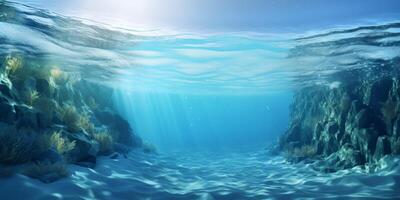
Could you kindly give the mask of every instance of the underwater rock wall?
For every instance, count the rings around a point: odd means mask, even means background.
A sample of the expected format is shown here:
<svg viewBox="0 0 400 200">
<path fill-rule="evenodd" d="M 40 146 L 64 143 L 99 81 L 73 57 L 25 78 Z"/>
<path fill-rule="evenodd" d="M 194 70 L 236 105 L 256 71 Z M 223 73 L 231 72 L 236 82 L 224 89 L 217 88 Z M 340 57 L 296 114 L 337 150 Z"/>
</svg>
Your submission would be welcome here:
<svg viewBox="0 0 400 200">
<path fill-rule="evenodd" d="M 291 106 L 291 120 L 289 128 L 281 137 L 279 143 L 280 149 L 286 151 L 292 160 L 298 161 L 310 158 L 317 158 L 321 160 L 315 167 L 328 171 L 335 171 L 341 169 L 350 168 L 359 165 L 373 165 L 386 155 L 395 154 L 400 154 L 400 78 L 387 76 L 368 79 L 363 79 L 365 74 L 356 76 L 342 75 L 340 82 L 336 87 L 332 87 L 321 85 L 307 87 L 297 91 Z"/>
<path fill-rule="evenodd" d="M 2 58 L 0 79 L 0 169 L 20 164 L 26 164 L 21 173 L 46 182 L 50 182 L 68 174 L 64 164 L 72 163 L 88 167 L 94 167 L 96 163 L 96 157 L 100 155 L 109 155 L 115 152 L 127 153 L 131 147 L 138 147 L 142 145 L 141 139 L 134 134 L 128 122 L 119 115 L 114 108 L 111 98 L 113 90 L 107 86 L 93 83 L 80 79 L 80 74 L 64 72 L 59 68 L 48 65 L 47 61 L 37 59 L 25 58 L 20 55 L 10 55 Z"/>
</svg>

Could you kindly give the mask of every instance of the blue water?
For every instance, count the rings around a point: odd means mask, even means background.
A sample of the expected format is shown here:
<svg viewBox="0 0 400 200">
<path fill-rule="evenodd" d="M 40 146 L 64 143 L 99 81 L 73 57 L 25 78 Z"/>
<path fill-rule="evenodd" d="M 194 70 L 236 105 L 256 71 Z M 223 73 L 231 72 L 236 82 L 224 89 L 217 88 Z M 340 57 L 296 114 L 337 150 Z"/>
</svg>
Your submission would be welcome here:
<svg viewBox="0 0 400 200">
<path fill-rule="evenodd" d="M 191 150 L 219 150 L 228 148 L 257 147 L 261 149 L 276 141 L 279 135 L 284 132 L 288 122 L 289 111 L 288 106 L 291 100 L 291 93 L 284 93 L 249 95 L 208 95 L 180 94 L 140 92 L 129 93 L 121 91 L 115 94 L 114 99 L 115 103 L 124 117 L 133 125 L 135 132 L 141 135 L 145 140 L 153 144 L 162 151 Z"/>
<path fill-rule="evenodd" d="M 267 153 L 264 148 L 276 143 L 278 136 L 286 130 L 293 93 L 302 88 L 315 84 L 334 88 L 341 84 L 333 79 L 332 75 L 341 71 L 359 69 L 368 70 L 379 65 L 375 63 L 395 62 L 400 52 L 400 23 L 382 21 L 370 26 L 351 26 L 344 29 L 316 30 L 311 33 L 279 34 L 246 32 L 200 33 L 170 32 L 159 29 L 142 30 L 121 28 L 84 19 L 66 17 L 60 14 L 8 2 L 3 5 L 1 1 L 0 26 L 0 58 L 13 53 L 22 53 L 28 58 L 43 57 L 53 67 L 75 74 L 80 78 L 116 89 L 114 95 L 110 98 L 122 116 L 128 120 L 135 133 L 157 149 L 158 155 L 131 152 L 127 158 L 111 159 L 100 159 L 98 166 L 95 170 L 75 166 L 72 177 L 50 185 L 32 183 L 24 177 L 17 177 L 15 182 L 1 182 L 0 195 L 4 192 L 9 200 L 23 197 L 6 192 L 11 188 L 19 187 L 39 199 L 60 198 L 73 199 L 77 196 L 83 199 L 274 199 L 309 198 L 316 199 L 391 198 L 400 196 L 398 190 L 400 169 L 393 167 L 372 175 L 360 168 L 345 170 L 330 174 L 314 171 L 308 163 L 290 164 L 281 156 Z"/>
</svg>

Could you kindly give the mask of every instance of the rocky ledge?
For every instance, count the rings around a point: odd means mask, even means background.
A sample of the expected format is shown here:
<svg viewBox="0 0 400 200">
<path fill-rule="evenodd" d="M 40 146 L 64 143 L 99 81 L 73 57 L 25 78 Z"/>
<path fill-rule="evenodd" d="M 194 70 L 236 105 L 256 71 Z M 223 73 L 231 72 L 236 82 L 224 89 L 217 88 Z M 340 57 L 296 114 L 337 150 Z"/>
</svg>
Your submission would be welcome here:
<svg viewBox="0 0 400 200">
<path fill-rule="evenodd" d="M 291 121 L 288 129 L 279 139 L 279 149 L 287 153 L 289 160 L 294 162 L 316 160 L 313 166 L 319 170 L 330 172 L 359 166 L 372 168 L 384 157 L 400 154 L 400 78 L 393 75 L 371 78 L 364 73 L 351 73 L 337 75 L 335 84 L 330 86 L 318 85 L 303 88 L 296 92 L 291 109 Z"/>
<path fill-rule="evenodd" d="M 128 122 L 121 117 L 115 110 L 111 98 L 113 90 L 106 86 L 85 81 L 80 78 L 79 74 L 66 72 L 59 68 L 49 65 L 47 61 L 24 58 L 20 55 L 10 55 L 1 58 L 0 81 L 0 176 L 8 176 L 14 173 L 21 173 L 44 182 L 52 182 L 69 174 L 66 164 L 70 163 L 93 168 L 96 163 L 96 156 L 103 155 L 117 157 L 116 152 L 123 154 L 133 148 L 142 146 L 142 140 L 134 134 Z"/>
</svg>

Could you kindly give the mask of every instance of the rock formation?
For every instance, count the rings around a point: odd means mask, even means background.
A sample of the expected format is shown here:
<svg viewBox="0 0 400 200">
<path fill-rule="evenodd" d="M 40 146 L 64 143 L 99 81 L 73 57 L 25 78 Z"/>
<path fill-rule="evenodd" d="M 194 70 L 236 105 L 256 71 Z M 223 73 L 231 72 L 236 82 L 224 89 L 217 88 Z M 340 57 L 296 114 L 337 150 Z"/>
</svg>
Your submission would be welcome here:
<svg viewBox="0 0 400 200">
<path fill-rule="evenodd" d="M 37 178 L 45 182 L 54 181 L 67 174 L 65 164 L 72 163 L 87 167 L 95 167 L 97 155 L 110 155 L 116 151 L 125 153 L 131 148 L 142 146 L 141 139 L 134 134 L 128 122 L 121 117 L 115 110 L 111 98 L 113 90 L 104 85 L 100 85 L 80 79 L 79 74 L 65 72 L 58 68 L 50 66 L 45 62 L 35 59 L 24 58 L 20 55 L 10 55 L 2 59 L 0 79 L 0 171 L 6 166 L 13 166 L 24 163 L 27 167 L 22 172 L 33 178 Z"/>
<path fill-rule="evenodd" d="M 322 85 L 303 88 L 296 93 L 291 108 L 291 123 L 286 133 L 280 138 L 279 145 L 280 149 L 290 153 L 299 152 L 294 156 L 296 161 L 312 157 L 322 159 L 325 163 L 324 170 L 333 171 L 340 169 L 350 168 L 358 165 L 373 164 L 386 155 L 400 153 L 400 78 L 396 77 L 380 77 L 375 79 L 341 79 L 341 84 L 335 88 L 331 88 Z M 305 146 L 313 149 L 311 154 L 306 152 L 300 153 Z"/>
</svg>

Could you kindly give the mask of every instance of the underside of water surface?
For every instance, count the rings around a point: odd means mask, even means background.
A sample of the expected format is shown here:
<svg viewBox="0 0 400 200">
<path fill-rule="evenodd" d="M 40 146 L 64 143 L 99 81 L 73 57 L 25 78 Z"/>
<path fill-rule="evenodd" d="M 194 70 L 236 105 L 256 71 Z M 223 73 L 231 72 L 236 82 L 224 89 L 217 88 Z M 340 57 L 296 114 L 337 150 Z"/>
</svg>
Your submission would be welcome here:
<svg viewBox="0 0 400 200">
<path fill-rule="evenodd" d="M 370 19 L 369 23 L 348 24 L 339 28 L 310 22 L 311 29 L 288 32 L 252 30 L 243 24 L 248 18 L 236 21 L 241 29 L 233 31 L 172 31 L 165 29 L 142 29 L 129 26 L 118 26 L 108 22 L 99 22 L 106 14 L 92 18 L 89 9 L 70 14 L 66 11 L 75 3 L 67 4 L 51 2 L 38 4 L 39 0 L 10 2 L 0 0 L 0 199 L 190 199 L 218 200 L 275 199 L 400 199 L 400 23 L 397 18 L 386 20 Z M 216 12 L 210 6 L 209 15 L 216 18 L 209 26 L 218 26 L 218 16 L 226 21 L 230 18 L 220 13 L 233 8 L 237 2 Z M 277 16 L 275 26 L 282 25 L 289 14 Z M 399 4 L 391 2 L 388 11 L 399 13 L 394 7 Z M 287 1 L 287 10 L 295 9 L 296 3 Z M 379 4 L 368 1 L 365 6 L 367 10 Z M 151 5 L 134 1 L 141 9 Z M 251 6 L 244 6 L 240 14 L 245 15 Z M 141 11 L 119 8 L 128 13 Z M 263 5 L 260 1 L 254 1 L 252 6 Z M 200 18 L 193 18 L 203 28 Z M 271 19 L 264 21 L 259 22 L 273 24 Z M 130 5 L 126 0 L 119 6 Z M 353 12 L 354 17 L 365 13 Z M 257 13 L 261 8 L 251 7 Z M 178 0 L 169 2 L 176 6 Z M 194 1 L 200 10 L 204 8 Z M 116 5 L 104 4 L 112 8 Z M 188 12 L 187 17 L 195 15 Z"/>
</svg>

